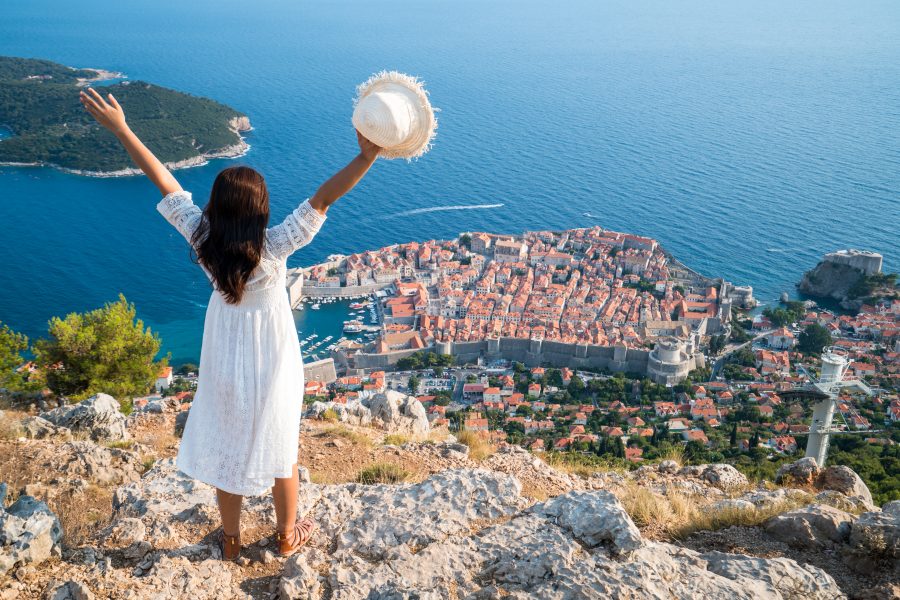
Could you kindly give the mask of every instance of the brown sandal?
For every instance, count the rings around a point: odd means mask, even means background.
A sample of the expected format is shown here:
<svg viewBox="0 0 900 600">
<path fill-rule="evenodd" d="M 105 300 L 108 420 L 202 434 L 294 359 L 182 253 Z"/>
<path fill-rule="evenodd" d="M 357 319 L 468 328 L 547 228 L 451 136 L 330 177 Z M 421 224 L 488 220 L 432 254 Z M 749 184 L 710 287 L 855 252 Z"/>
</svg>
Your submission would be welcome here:
<svg viewBox="0 0 900 600">
<path fill-rule="evenodd" d="M 220 532 L 219 539 L 219 548 L 220 546 L 222 560 L 229 561 L 236 561 L 240 555 L 241 550 L 240 535 L 232 536 L 225 534 L 224 530 Z"/>
<path fill-rule="evenodd" d="M 295 553 L 305 544 L 310 540 L 317 528 L 316 523 L 307 517 L 295 523 L 293 529 L 287 532 L 276 532 L 276 539 L 278 543 L 278 555 L 282 557 L 288 557 Z M 290 538 L 293 537 L 293 542 Z"/>
</svg>

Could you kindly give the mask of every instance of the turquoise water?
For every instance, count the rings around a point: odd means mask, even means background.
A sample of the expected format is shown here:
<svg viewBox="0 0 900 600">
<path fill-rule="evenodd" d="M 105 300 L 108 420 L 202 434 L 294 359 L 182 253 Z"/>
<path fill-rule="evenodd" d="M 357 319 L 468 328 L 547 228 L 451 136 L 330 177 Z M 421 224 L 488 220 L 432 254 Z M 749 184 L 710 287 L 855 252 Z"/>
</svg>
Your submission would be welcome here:
<svg viewBox="0 0 900 600">
<path fill-rule="evenodd" d="M 859 246 L 886 254 L 886 269 L 899 269 L 900 181 L 900 4 L 891 0 L 854 2 L 720 2 L 713 0 L 532 1 L 354 1 L 186 2 L 137 0 L 119 5 L 101 1 L 16 0 L 0 4 L 0 54 L 47 58 L 77 67 L 100 67 L 225 102 L 250 115 L 252 151 L 241 160 L 265 173 L 272 193 L 273 220 L 283 216 L 356 152 L 350 116 L 354 86 L 380 68 L 395 68 L 423 76 L 441 113 L 438 141 L 432 153 L 415 163 L 382 162 L 353 193 L 335 205 L 319 238 L 291 258 L 290 266 L 314 263 L 335 252 L 346 253 L 403 241 L 451 237 L 464 230 L 519 232 L 527 229 L 602 226 L 652 236 L 696 270 L 754 286 L 762 300 L 774 301 L 829 249 Z M 156 191 L 143 179 L 84 179 L 45 169 L 0 168 L 0 320 L 32 336 L 43 333 L 50 316 L 93 308 L 124 293 L 177 359 L 197 359 L 209 286 L 189 259 L 187 246 L 155 212 Z M 229 161 L 216 161 L 204 167 L 177 173 L 202 204 L 215 174 Z M 300 328 L 312 329 L 323 316 L 305 316 Z M 487 206 L 468 210 L 436 210 L 444 207 Z"/>
</svg>

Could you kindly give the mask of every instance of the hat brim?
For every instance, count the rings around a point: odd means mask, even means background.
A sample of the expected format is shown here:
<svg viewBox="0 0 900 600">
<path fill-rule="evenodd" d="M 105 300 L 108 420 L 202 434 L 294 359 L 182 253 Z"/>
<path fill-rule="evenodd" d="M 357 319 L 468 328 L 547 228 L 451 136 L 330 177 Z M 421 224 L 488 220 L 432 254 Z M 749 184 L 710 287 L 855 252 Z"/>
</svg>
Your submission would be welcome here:
<svg viewBox="0 0 900 600">
<path fill-rule="evenodd" d="M 423 83 L 418 78 L 395 71 L 383 71 L 371 76 L 368 80 L 357 87 L 357 95 L 354 101 L 354 108 L 359 104 L 360 100 L 393 84 L 401 85 L 413 92 L 417 100 L 416 107 L 418 112 L 417 127 L 413 133 L 401 144 L 390 147 L 382 148 L 379 157 L 390 159 L 400 158 L 410 160 L 420 157 L 429 151 L 436 135 L 437 121 L 435 115 L 436 109 L 432 107 Z"/>
</svg>

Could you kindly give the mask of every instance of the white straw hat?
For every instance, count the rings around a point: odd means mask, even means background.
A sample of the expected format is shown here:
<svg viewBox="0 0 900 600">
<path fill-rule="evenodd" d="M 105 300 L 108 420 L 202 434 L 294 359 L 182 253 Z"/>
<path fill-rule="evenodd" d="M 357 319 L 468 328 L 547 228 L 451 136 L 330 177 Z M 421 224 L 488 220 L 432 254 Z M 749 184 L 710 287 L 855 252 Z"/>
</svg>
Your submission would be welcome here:
<svg viewBox="0 0 900 600">
<path fill-rule="evenodd" d="M 394 71 L 381 71 L 357 87 L 357 97 L 354 102 L 353 125 L 365 137 L 383 149 L 378 156 L 390 159 L 398 158 L 413 159 L 425 154 L 430 148 L 436 133 L 437 122 L 426 91 L 422 83 L 417 78 Z"/>
</svg>

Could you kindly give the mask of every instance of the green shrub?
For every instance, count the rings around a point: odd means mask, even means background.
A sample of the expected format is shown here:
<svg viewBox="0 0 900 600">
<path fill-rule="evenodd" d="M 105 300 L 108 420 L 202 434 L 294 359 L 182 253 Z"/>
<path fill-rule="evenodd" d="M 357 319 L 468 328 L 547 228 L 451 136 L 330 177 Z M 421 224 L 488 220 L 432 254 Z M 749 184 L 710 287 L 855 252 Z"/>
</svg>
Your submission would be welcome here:
<svg viewBox="0 0 900 600">
<path fill-rule="evenodd" d="M 400 466 L 393 463 L 380 462 L 372 464 L 359 471 L 356 478 L 356 482 L 369 485 L 374 484 L 395 484 L 404 482 L 409 478 L 410 474 L 407 470 Z"/>
</svg>

